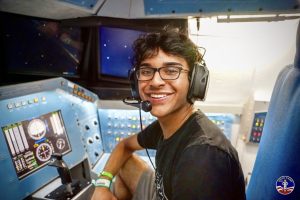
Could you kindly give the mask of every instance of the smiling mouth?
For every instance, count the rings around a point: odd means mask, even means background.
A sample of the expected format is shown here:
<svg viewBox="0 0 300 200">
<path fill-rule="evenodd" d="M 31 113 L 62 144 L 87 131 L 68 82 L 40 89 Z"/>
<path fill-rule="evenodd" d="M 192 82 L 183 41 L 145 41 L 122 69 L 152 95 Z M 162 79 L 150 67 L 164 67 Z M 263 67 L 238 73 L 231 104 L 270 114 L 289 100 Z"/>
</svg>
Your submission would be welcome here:
<svg viewBox="0 0 300 200">
<path fill-rule="evenodd" d="M 150 97 L 154 99 L 159 99 L 164 98 L 168 95 L 166 94 L 150 94 Z"/>
</svg>

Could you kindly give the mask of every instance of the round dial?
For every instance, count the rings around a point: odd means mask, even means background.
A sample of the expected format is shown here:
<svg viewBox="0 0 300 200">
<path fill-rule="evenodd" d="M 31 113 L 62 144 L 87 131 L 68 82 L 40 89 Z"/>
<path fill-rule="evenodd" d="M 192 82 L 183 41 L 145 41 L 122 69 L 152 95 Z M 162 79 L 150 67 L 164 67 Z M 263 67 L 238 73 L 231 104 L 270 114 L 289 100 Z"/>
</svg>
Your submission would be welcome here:
<svg viewBox="0 0 300 200">
<path fill-rule="evenodd" d="M 46 126 L 44 122 L 42 120 L 38 119 L 34 119 L 31 121 L 30 122 L 28 126 L 28 133 L 31 138 L 35 140 L 38 140 L 44 137 L 46 132 Z"/>
<path fill-rule="evenodd" d="M 60 138 L 56 141 L 56 145 L 58 149 L 62 150 L 65 146 L 66 143 L 64 139 Z"/>
<path fill-rule="evenodd" d="M 52 154 L 52 150 L 51 146 L 47 143 L 42 143 L 37 147 L 36 151 L 36 155 L 39 160 L 44 162 L 49 160 L 50 159 Z"/>
</svg>

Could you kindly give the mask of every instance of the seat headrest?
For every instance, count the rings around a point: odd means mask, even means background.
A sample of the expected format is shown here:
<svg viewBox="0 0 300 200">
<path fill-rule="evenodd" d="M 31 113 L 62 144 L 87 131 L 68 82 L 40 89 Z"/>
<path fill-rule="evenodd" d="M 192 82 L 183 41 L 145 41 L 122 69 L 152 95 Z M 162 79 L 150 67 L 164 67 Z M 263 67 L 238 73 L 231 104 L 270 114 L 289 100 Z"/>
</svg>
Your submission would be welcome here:
<svg viewBox="0 0 300 200">
<path fill-rule="evenodd" d="M 294 67 L 299 68 L 300 68 L 300 21 L 299 21 L 297 30 L 296 41 L 296 53 L 294 63 Z"/>
</svg>

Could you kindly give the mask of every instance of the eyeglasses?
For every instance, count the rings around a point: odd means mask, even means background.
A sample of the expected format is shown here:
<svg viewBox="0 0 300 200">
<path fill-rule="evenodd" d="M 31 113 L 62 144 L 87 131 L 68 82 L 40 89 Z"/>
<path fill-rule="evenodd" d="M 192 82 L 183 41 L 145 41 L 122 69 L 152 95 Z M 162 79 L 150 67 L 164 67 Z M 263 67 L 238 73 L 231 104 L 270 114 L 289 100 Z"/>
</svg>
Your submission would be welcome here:
<svg viewBox="0 0 300 200">
<path fill-rule="evenodd" d="M 162 80 L 175 80 L 179 77 L 181 72 L 189 72 L 189 70 L 183 69 L 181 65 L 171 65 L 173 66 L 168 66 L 157 68 L 141 66 L 140 68 L 136 70 L 136 76 L 138 80 L 143 81 L 148 81 L 153 79 L 155 73 L 158 72 Z"/>
</svg>

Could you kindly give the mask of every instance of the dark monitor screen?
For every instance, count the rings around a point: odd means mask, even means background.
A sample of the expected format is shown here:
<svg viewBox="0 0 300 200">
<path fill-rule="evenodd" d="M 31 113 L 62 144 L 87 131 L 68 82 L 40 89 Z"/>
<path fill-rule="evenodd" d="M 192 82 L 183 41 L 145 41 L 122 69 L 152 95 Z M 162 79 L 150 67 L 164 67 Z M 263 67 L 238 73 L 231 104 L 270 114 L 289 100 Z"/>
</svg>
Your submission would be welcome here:
<svg viewBox="0 0 300 200">
<path fill-rule="evenodd" d="M 41 75 L 74 76 L 79 76 L 79 68 L 82 56 L 83 43 L 81 39 L 81 29 L 78 27 L 63 27 L 59 22 L 55 21 L 40 19 L 30 18 L 22 16 L 1 13 L 0 15 L 2 44 L 3 60 L 4 67 L 5 67 L 9 73 Z"/>
<path fill-rule="evenodd" d="M 71 147 L 68 139 L 64 123 L 60 109 L 37 117 L 32 119 L 26 119 L 26 120 L 10 124 L 3 127 L 2 128 L 12 160 L 15 170 L 19 179 L 23 178 L 42 167 L 46 165 L 49 161 L 53 153 L 65 154 L 71 151 Z"/>
<path fill-rule="evenodd" d="M 138 30 L 123 28 L 118 28 L 106 26 L 100 26 L 99 29 L 99 66 L 99 76 L 108 76 L 116 78 L 121 78 L 128 79 L 128 71 L 132 66 L 133 52 L 132 47 L 133 43 L 140 35 L 145 33 L 145 32 Z"/>
</svg>

